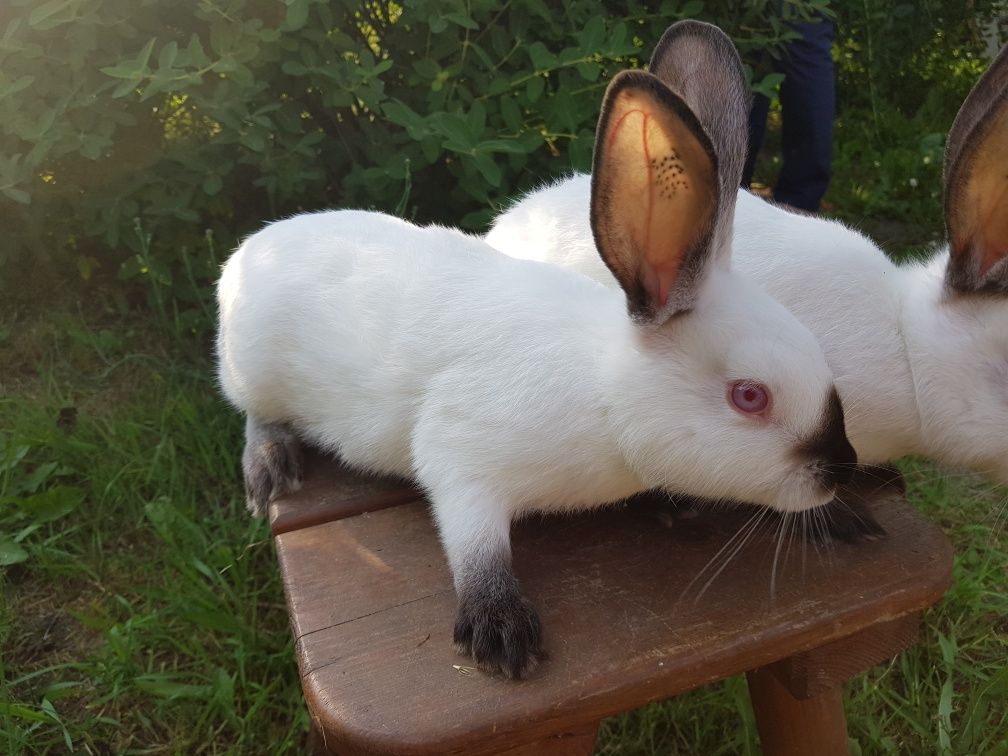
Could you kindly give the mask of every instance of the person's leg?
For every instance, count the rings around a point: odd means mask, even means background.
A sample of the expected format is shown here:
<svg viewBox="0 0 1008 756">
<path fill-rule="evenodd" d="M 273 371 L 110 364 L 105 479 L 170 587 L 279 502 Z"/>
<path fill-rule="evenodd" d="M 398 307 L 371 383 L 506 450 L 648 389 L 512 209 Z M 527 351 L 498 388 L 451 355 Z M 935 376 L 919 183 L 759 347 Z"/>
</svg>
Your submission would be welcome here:
<svg viewBox="0 0 1008 756">
<path fill-rule="evenodd" d="M 744 168 L 741 186 L 748 189 L 751 183 L 757 156 L 764 140 L 770 100 L 764 95 L 754 92 L 749 121 L 749 141 L 747 158 Z"/>
<path fill-rule="evenodd" d="M 774 193 L 775 200 L 806 210 L 817 210 L 830 178 L 832 149 L 832 128 L 835 111 L 835 74 L 831 51 L 835 31 L 831 21 L 824 19 L 817 23 L 803 23 L 793 26 L 802 36 L 789 43 L 780 67 L 785 76 L 780 92 L 782 108 L 782 168 Z"/>
</svg>

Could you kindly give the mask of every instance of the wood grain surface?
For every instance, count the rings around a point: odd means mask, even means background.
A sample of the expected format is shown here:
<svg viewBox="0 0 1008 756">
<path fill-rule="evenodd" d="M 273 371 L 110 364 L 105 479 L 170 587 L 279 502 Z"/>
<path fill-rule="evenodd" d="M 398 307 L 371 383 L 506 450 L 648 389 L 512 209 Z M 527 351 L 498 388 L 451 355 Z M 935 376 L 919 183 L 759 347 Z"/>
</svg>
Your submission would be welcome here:
<svg viewBox="0 0 1008 756">
<path fill-rule="evenodd" d="M 276 538 L 306 699 L 320 736 L 338 753 L 479 753 L 514 748 L 567 732 L 585 743 L 600 718 L 797 655 L 801 662 L 773 674 L 812 695 L 840 675 L 851 675 L 879 661 L 880 649 L 896 653 L 917 613 L 939 599 L 949 584 L 952 555 L 947 538 L 906 504 L 897 486 L 884 487 L 868 497 L 868 506 L 889 533 L 886 538 L 856 545 L 813 546 L 779 539 L 769 530 L 755 533 L 729 562 L 717 554 L 752 516 L 754 509 L 676 509 L 660 497 L 640 497 L 627 504 L 583 515 L 529 519 L 513 528 L 515 572 L 541 615 L 549 658 L 528 680 L 516 682 L 485 675 L 452 650 L 451 636 L 455 599 L 450 576 L 425 501 L 401 485 L 397 494 L 410 502 L 280 533 Z M 883 640 L 873 652 L 852 656 L 843 640 L 880 626 Z M 342 478 L 343 495 L 366 501 L 371 480 L 355 491 L 353 479 Z M 308 496 L 324 486 L 320 476 L 301 489 Z M 817 658 L 812 651 L 832 644 L 835 652 Z"/>
<path fill-rule="evenodd" d="M 914 643 L 918 637 L 921 617 L 919 612 L 875 624 L 854 635 L 830 642 L 810 650 L 794 654 L 769 667 L 794 698 L 805 700 L 837 688 L 854 675 L 891 658 Z"/>
</svg>

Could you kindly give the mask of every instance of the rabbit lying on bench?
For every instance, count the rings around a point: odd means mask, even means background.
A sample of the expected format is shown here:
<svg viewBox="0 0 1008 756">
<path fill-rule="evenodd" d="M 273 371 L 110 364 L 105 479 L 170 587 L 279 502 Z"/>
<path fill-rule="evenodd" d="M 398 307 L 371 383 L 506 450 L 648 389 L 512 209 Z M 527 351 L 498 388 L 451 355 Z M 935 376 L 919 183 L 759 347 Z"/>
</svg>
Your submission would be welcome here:
<svg viewBox="0 0 1008 756">
<path fill-rule="evenodd" d="M 248 417 L 243 465 L 250 511 L 260 515 L 272 499 L 299 485 L 301 440 L 319 445 L 361 470 L 414 478 L 428 495 L 459 594 L 455 644 L 483 668 L 519 678 L 533 667 L 543 651 L 538 616 L 521 593 L 510 566 L 510 522 L 527 512 L 592 508 L 655 487 L 711 498 L 751 501 L 786 512 L 828 503 L 856 463 L 831 373 L 813 336 L 789 312 L 748 280 L 729 270 L 729 235 L 735 198 L 735 163 L 706 134 L 688 105 L 647 72 L 623 72 L 608 88 L 598 134 L 592 220 L 601 253 L 623 290 L 603 287 L 576 272 L 501 255 L 478 238 L 440 227 L 422 228 L 383 214 L 348 210 L 302 215 L 274 223 L 248 238 L 226 263 L 218 287 L 220 323 L 217 345 L 220 383 L 227 398 Z M 708 107 L 728 109 L 741 125 L 745 119 L 745 93 L 730 60 L 725 69 L 727 86 L 711 92 Z M 648 212 L 637 212 L 643 160 L 655 166 L 663 184 Z"/>
</svg>

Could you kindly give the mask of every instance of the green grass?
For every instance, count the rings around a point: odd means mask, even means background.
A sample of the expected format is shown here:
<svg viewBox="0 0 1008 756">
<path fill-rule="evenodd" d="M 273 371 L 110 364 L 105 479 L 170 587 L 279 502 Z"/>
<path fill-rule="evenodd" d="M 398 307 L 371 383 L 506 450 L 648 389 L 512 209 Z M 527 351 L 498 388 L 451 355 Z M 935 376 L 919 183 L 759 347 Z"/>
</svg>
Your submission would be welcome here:
<svg viewBox="0 0 1008 756">
<path fill-rule="evenodd" d="M 0 698 L 0 751 L 15 754 L 76 749 L 88 752 L 289 752 L 303 749 L 307 726 L 278 575 L 266 528 L 243 513 L 238 472 L 241 423 L 216 395 L 205 340 L 178 337 L 129 311 L 32 308 L 6 310 L 0 317 L 0 345 L 7 359 L 0 404 L 0 518 L 6 559 L 25 557 L 5 569 L 0 607 L 3 689 Z M 922 461 L 905 462 L 912 501 L 943 526 L 956 544 L 955 584 L 942 604 L 927 614 L 922 643 L 890 663 L 856 679 L 848 686 L 848 717 L 855 753 L 1008 754 L 1008 598 L 1004 589 L 1008 556 L 1004 493 L 971 476 L 943 475 Z M 600 754 L 755 753 L 755 729 L 743 679 L 738 678 L 605 722 L 598 745 Z"/>
<path fill-rule="evenodd" d="M 306 728 L 281 590 L 266 527 L 244 516 L 236 467 L 240 423 L 216 395 L 207 361 L 165 344 L 175 341 L 133 325 L 136 316 L 6 313 L 2 324 L 3 352 L 8 359 L 0 405 L 0 528 L 24 550 L 26 559 L 5 569 L 2 600 L 3 690 L 0 706 L 0 752 L 15 753 L 75 748 L 92 752 L 194 752 L 290 750 L 301 746 Z"/>
</svg>

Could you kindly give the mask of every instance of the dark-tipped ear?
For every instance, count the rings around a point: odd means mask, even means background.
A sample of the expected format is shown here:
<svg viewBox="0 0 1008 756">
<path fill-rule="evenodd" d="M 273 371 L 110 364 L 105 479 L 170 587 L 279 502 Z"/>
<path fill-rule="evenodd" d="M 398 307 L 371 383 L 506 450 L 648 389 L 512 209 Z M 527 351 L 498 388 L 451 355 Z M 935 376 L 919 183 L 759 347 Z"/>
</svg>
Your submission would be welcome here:
<svg viewBox="0 0 1008 756">
<path fill-rule="evenodd" d="M 598 251 L 626 293 L 630 314 L 637 321 L 660 322 L 676 313 L 690 309 L 711 255 L 713 228 L 718 209 L 717 159 L 711 142 L 686 104 L 654 76 L 640 71 L 625 71 L 615 76 L 607 89 L 597 131 L 592 175 L 591 224 Z"/>
<path fill-rule="evenodd" d="M 740 185 L 747 155 L 749 114 L 751 105 L 751 96 L 740 57 L 731 39 L 718 26 L 694 20 L 684 20 L 671 25 L 662 36 L 655 49 L 649 65 L 650 71 L 684 101 L 696 116 L 712 143 L 719 162 L 719 181 L 723 201 L 721 211 L 728 217 L 724 224 L 729 230 L 734 206 L 734 196 Z"/>
<path fill-rule="evenodd" d="M 945 220 L 950 248 L 950 256 L 946 274 L 946 284 L 952 291 L 1008 294 L 1008 190 L 1008 45 L 1001 51 L 964 101 L 948 135 L 944 165 L 945 195 L 944 200 Z"/>
</svg>

